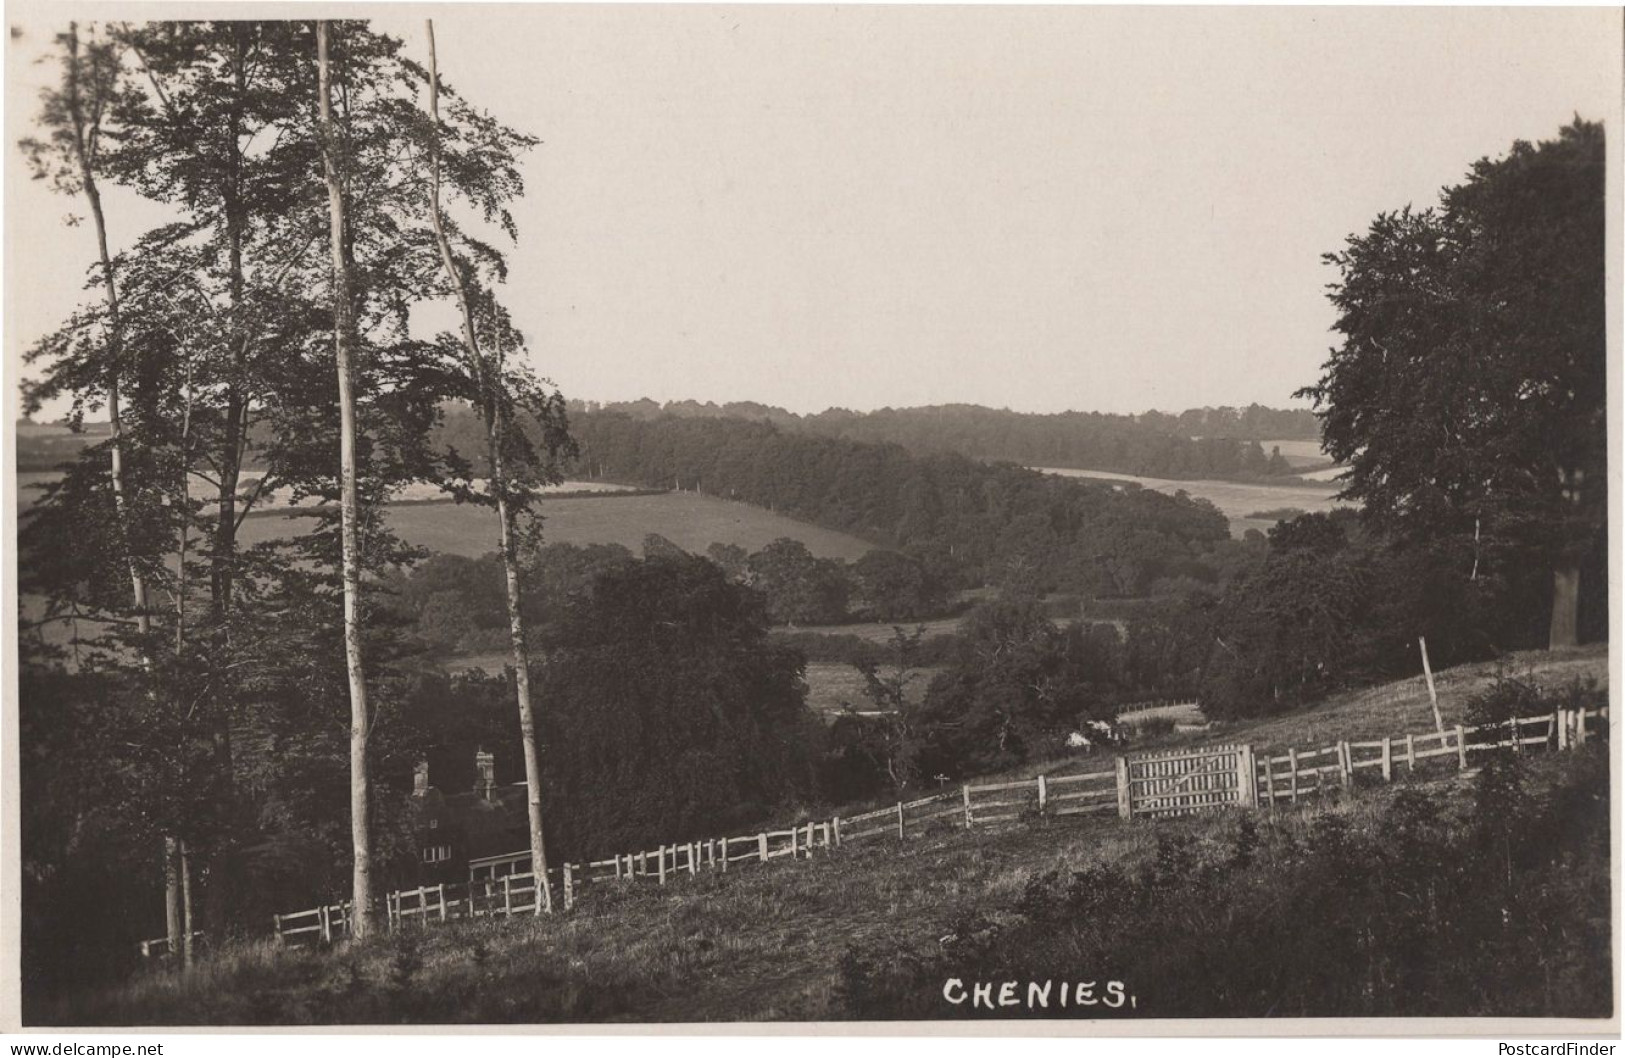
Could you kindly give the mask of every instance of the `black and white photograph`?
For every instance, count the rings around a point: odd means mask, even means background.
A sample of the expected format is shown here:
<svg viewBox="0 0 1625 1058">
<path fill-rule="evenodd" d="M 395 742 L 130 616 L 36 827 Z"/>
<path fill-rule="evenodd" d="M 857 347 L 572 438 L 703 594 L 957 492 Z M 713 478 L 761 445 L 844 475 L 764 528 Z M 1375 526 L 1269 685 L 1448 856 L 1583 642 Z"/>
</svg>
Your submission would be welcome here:
<svg viewBox="0 0 1625 1058">
<path fill-rule="evenodd" d="M 0 1028 L 21 1033 L 358 1031 L 351 1051 L 411 1031 L 1176 1035 L 1515 1035 L 1619 1039 L 1618 716 L 1622 14 L 1620 8 L 22 2 L 5 12 L 5 591 Z"/>
</svg>

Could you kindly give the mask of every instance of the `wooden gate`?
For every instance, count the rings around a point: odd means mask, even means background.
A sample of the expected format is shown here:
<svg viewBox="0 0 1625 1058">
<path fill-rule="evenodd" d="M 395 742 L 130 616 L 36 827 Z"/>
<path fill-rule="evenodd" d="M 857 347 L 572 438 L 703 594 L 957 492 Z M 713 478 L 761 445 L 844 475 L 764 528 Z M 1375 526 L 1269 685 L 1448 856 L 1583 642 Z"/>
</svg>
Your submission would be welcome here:
<svg viewBox="0 0 1625 1058">
<path fill-rule="evenodd" d="M 1230 807 L 1252 807 L 1257 805 L 1252 747 L 1233 744 L 1156 752 L 1119 758 L 1119 810 L 1121 817 L 1179 815 Z"/>
</svg>

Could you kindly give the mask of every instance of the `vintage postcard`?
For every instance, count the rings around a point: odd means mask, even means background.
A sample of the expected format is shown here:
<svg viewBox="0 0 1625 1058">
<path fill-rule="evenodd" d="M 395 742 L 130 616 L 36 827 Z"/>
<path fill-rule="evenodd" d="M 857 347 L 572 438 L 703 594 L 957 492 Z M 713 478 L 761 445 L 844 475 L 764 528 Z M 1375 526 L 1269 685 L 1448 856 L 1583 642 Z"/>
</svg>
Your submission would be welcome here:
<svg viewBox="0 0 1625 1058">
<path fill-rule="evenodd" d="M 1617 607 L 1621 11 L 1603 8 L 222 4 L 11 4 L 5 78 L 6 601 L 3 915 L 7 1026 L 21 1031 L 454 1027 L 460 1030 L 1151 1034 L 1618 1034 Z"/>
</svg>

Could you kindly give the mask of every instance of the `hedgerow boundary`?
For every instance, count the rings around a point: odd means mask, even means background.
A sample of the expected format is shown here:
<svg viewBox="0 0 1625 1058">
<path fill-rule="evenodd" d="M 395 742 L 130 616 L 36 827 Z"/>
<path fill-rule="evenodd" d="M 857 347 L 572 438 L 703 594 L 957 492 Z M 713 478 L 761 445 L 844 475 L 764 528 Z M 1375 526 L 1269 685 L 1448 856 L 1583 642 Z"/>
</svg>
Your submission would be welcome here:
<svg viewBox="0 0 1625 1058">
<path fill-rule="evenodd" d="M 1074 814 L 1117 814 L 1124 819 L 1238 809 L 1277 813 L 1282 806 L 1420 772 L 1468 771 L 1472 755 L 1503 750 L 1515 752 L 1562 752 L 1607 735 L 1607 706 L 1585 709 L 1559 708 L 1548 714 L 1419 734 L 1389 736 L 1258 756 L 1250 745 L 1199 746 L 1116 758 L 1113 769 L 978 786 L 973 784 L 877 810 L 748 835 L 684 842 L 561 867 L 548 873 L 562 888 L 563 911 L 571 911 L 583 887 L 605 884 L 668 884 L 687 874 L 761 868 L 776 860 L 801 860 L 834 853 L 848 843 L 946 828 L 965 829 Z M 544 913 L 533 874 L 518 872 L 492 878 L 398 890 L 385 895 L 389 931 L 432 923 Z M 329 944 L 349 936 L 352 904 L 344 902 L 273 916 L 274 935 L 285 945 Z M 529 860 L 527 852 L 518 852 L 513 861 Z"/>
</svg>

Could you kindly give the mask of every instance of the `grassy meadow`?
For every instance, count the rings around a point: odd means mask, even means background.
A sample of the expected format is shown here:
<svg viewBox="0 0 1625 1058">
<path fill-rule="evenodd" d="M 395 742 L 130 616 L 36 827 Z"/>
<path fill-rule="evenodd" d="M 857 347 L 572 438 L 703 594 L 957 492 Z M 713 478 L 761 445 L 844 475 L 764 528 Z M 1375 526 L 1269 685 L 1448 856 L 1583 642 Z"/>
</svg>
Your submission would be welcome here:
<svg viewBox="0 0 1625 1058">
<path fill-rule="evenodd" d="M 1414 1004 L 1410 1012 L 1502 1013 L 1498 1010 L 1439 1008 L 1462 982 L 1437 967 L 1487 967 L 1476 936 L 1450 926 L 1484 910 L 1476 885 L 1449 888 L 1449 900 L 1419 914 L 1381 872 L 1340 873 L 1338 850 L 1388 848 L 1398 826 L 1407 845 L 1393 869 L 1460 871 L 1461 856 L 1418 853 L 1451 838 L 1449 819 L 1483 817 L 1496 796 L 1518 797 L 1519 838 L 1565 849 L 1560 867 L 1540 857 L 1518 870 L 1533 872 L 1528 916 L 1508 919 L 1506 945 L 1551 960 L 1512 983 L 1533 1014 L 1594 1016 L 1608 984 L 1591 941 L 1608 923 L 1606 833 L 1558 822 L 1599 803 L 1606 824 L 1608 746 L 1596 743 L 1581 754 L 1529 754 L 1520 791 L 1498 793 L 1478 775 L 1442 769 L 1268 816 L 1218 813 L 1178 821 L 1041 820 L 997 830 L 941 829 L 897 840 L 876 837 L 803 862 L 679 878 L 668 886 L 603 884 L 586 890 L 574 913 L 548 918 L 454 924 L 323 950 L 281 949 L 264 938 L 228 943 L 190 973 L 154 969 L 120 986 L 25 1009 L 29 1024 L 527 1023 L 865 1019 L 966 1016 L 940 998 L 943 974 L 1025 977 L 1064 954 L 1079 975 L 1123 973 L 1138 1017 L 1179 1016 L 1217 1000 L 1190 992 L 1191 960 L 1157 963 L 1165 945 L 1122 944 L 1087 932 L 1103 913 L 1145 915 L 1146 929 L 1184 932 L 1197 965 L 1238 943 L 1252 944 L 1325 973 L 1363 973 L 1346 988 L 1289 976 L 1274 983 L 1300 998 L 1269 1010 L 1239 992 L 1233 1013 L 1318 1015 L 1393 1012 L 1393 1004 Z M 1267 720 L 1215 729 L 1200 741 L 1249 741 L 1260 748 L 1431 729 L 1431 713 L 1421 681 L 1401 681 Z M 1325 960 L 1343 938 L 1341 920 L 1366 914 L 1365 904 L 1298 914 L 1294 899 L 1344 900 L 1340 886 L 1400 927 L 1434 930 L 1422 979 L 1400 988 L 1363 945 L 1358 959 Z M 1599 647 L 1512 657 L 1501 669 L 1551 687 L 1580 676 L 1607 682 L 1607 651 Z M 1488 687 L 1498 668 L 1483 664 L 1440 673 L 1441 711 L 1454 723 L 1470 694 Z M 1008 779 L 1059 768 L 1052 762 L 1009 773 Z M 1271 959 L 1241 960 L 1253 975 Z M 1404 936 L 1372 937 L 1392 946 Z"/>
<path fill-rule="evenodd" d="M 539 506 L 547 543 L 620 544 L 640 554 L 645 536 L 657 532 L 685 550 L 702 554 L 713 542 L 732 543 L 754 552 L 779 537 L 799 538 L 816 556 L 853 560 L 877 546 L 851 535 L 817 527 L 753 506 L 686 492 L 583 497 L 561 496 L 544 499 Z M 496 549 L 496 515 L 488 509 L 449 503 L 392 504 L 387 513 L 390 526 L 407 542 L 445 553 L 476 557 Z M 245 545 L 287 533 L 285 516 L 273 513 L 248 517 L 242 526 Z"/>
</svg>

